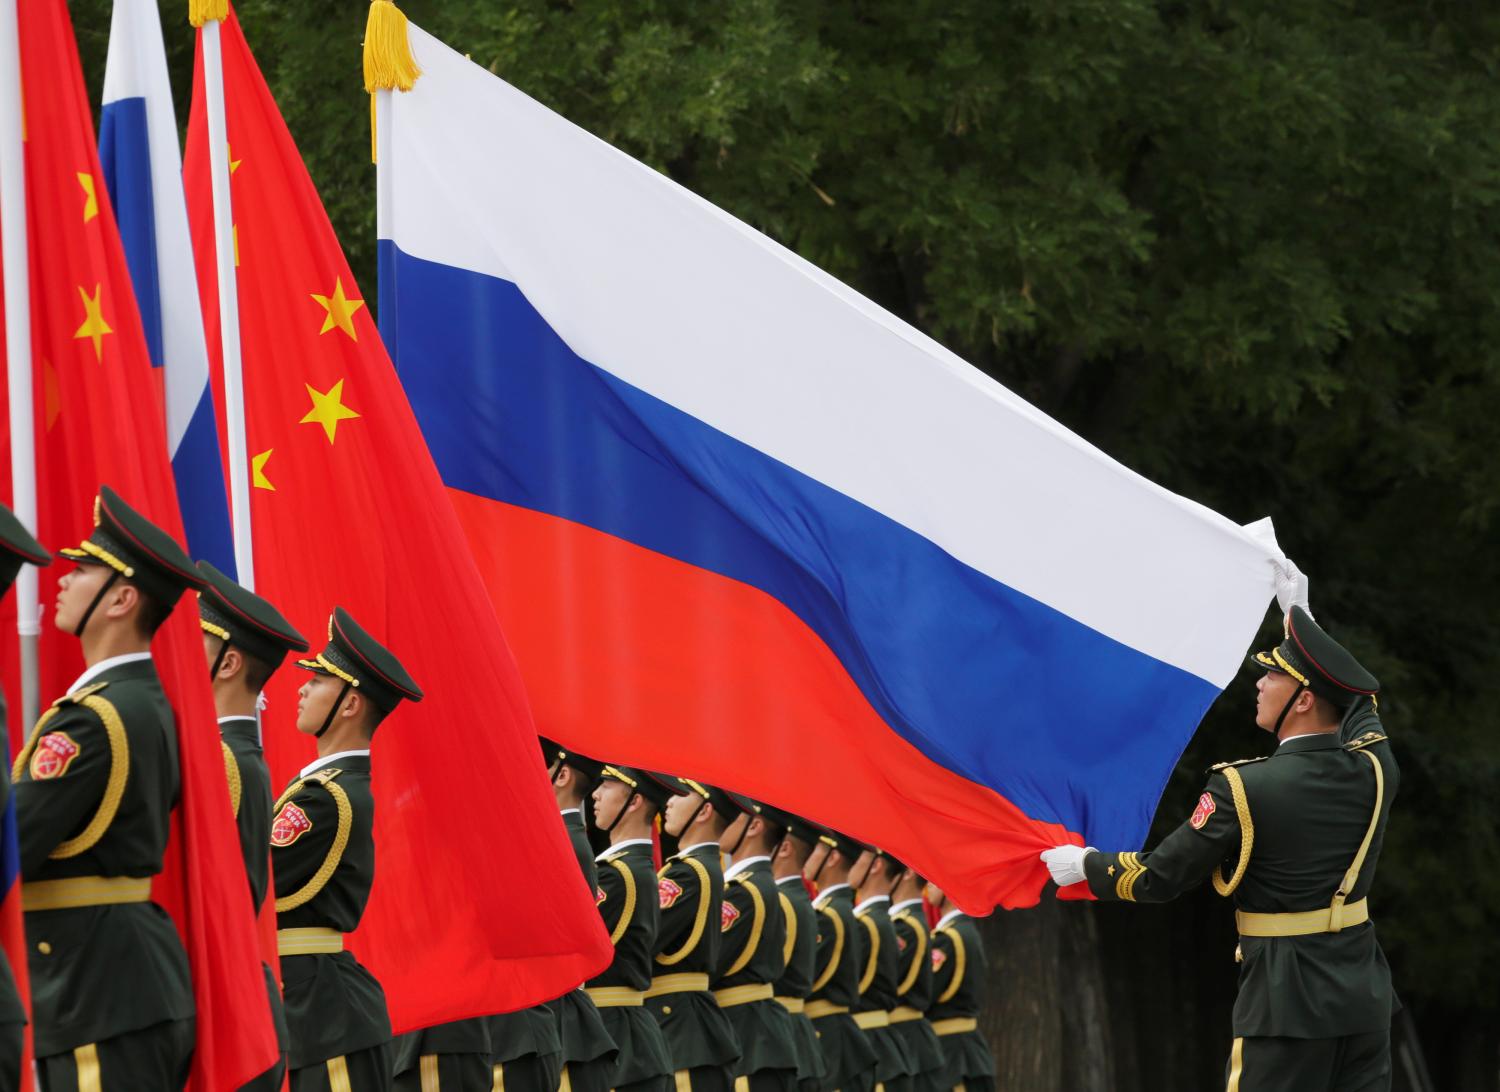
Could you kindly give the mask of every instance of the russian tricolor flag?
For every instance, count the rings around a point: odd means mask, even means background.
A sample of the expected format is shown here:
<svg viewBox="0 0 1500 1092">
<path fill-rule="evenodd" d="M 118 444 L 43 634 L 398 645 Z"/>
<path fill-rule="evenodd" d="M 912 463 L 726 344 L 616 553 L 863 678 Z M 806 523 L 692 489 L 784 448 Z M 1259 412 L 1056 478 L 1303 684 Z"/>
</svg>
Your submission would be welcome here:
<svg viewBox="0 0 1500 1092">
<path fill-rule="evenodd" d="M 382 95 L 378 133 L 381 329 L 475 551 L 525 677 L 540 731 L 597 757 L 670 770 L 740 790 L 883 845 L 973 908 L 1033 903 L 1046 877 L 1034 854 L 1069 837 L 1103 845 L 1141 845 L 1168 775 L 1203 713 L 1240 665 L 1273 593 L 1275 544 L 1132 473 L 906 324 L 768 238 L 551 112 L 415 27 L 411 46 L 423 73 L 410 93 Z"/>
<path fill-rule="evenodd" d="M 107 58 L 100 129 L 100 157 L 106 185 L 113 205 L 152 362 L 164 380 L 169 451 L 190 552 L 233 576 L 235 569 L 228 506 L 209 379 L 209 369 L 182 183 L 182 161 L 158 10 L 154 0 L 115 0 Z"/>
</svg>

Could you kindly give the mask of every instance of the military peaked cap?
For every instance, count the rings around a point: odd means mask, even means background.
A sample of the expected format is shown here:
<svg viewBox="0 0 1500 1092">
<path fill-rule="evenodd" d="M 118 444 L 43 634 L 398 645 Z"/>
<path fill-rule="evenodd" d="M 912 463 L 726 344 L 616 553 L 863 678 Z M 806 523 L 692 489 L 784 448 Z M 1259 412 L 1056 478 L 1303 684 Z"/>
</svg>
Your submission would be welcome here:
<svg viewBox="0 0 1500 1092">
<path fill-rule="evenodd" d="M 738 817 L 742 809 L 731 794 L 721 789 L 688 778 L 671 775 L 665 775 L 646 771 L 648 777 L 653 777 L 659 780 L 673 795 L 692 794 L 711 804 L 726 822 L 731 822 Z"/>
<path fill-rule="evenodd" d="M 604 768 L 604 764 L 563 746 L 545 737 L 538 737 L 545 765 L 550 769 L 556 763 L 567 764 L 591 782 L 598 782 Z"/>
<path fill-rule="evenodd" d="M 164 607 L 169 607 L 189 588 L 201 588 L 205 580 L 182 547 L 166 532 L 133 509 L 110 487 L 102 484 L 94 506 L 94 532 L 77 547 L 62 548 L 58 553 L 80 563 L 106 566 L 134 584 Z"/>
<path fill-rule="evenodd" d="M 329 643 L 316 657 L 297 661 L 299 666 L 316 673 L 335 676 L 367 697 L 381 710 L 389 713 L 401 700 L 420 701 L 424 694 L 394 655 L 372 637 L 342 607 L 335 607 L 329 623 Z"/>
<path fill-rule="evenodd" d="M 669 787 L 662 781 L 637 768 L 605 764 L 602 768 L 600 775 L 601 780 L 613 780 L 625 784 L 634 792 L 660 808 L 675 794 L 675 790 Z"/>
<path fill-rule="evenodd" d="M 741 810 L 763 819 L 768 823 L 778 828 L 785 834 L 794 836 L 811 845 L 817 843 L 821 828 L 791 813 L 740 794 L 728 793 Z"/>
<path fill-rule="evenodd" d="M 851 864 L 857 860 L 866 849 L 870 848 L 863 843 L 853 838 L 828 828 L 824 828 L 819 831 L 819 840 L 824 844 L 837 851 Z"/>
<path fill-rule="evenodd" d="M 0 504 L 0 594 L 4 593 L 14 582 L 22 564 L 45 566 L 52 560 L 51 556 L 28 531 L 11 509 Z"/>
<path fill-rule="evenodd" d="M 200 625 L 203 630 L 275 668 L 280 666 L 289 651 L 307 652 L 310 644 L 268 601 L 238 584 L 208 562 L 200 561 L 197 566 L 207 584 L 199 594 Z"/>
<path fill-rule="evenodd" d="M 1285 640 L 1277 648 L 1253 654 L 1248 660 L 1254 668 L 1285 673 L 1318 695 L 1344 707 L 1359 695 L 1376 695 L 1380 684 L 1352 655 L 1325 632 L 1302 607 L 1294 605 L 1286 616 L 1284 627 Z"/>
</svg>

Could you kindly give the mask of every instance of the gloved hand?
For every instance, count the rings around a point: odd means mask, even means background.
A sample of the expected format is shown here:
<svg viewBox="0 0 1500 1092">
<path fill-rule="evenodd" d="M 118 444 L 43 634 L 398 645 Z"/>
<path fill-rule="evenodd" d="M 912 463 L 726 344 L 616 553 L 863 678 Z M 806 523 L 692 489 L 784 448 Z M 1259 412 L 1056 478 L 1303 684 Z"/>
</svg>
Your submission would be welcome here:
<svg viewBox="0 0 1500 1092">
<path fill-rule="evenodd" d="M 1274 561 L 1276 595 L 1283 617 L 1287 614 L 1293 605 L 1301 606 L 1311 616 L 1308 599 L 1309 581 L 1294 562 L 1288 559 Z"/>
<path fill-rule="evenodd" d="M 1096 851 L 1093 847 L 1082 847 L 1070 844 L 1057 846 L 1041 853 L 1040 858 L 1047 867 L 1054 882 L 1060 887 L 1083 881 L 1086 877 L 1083 866 L 1083 861 L 1087 854 Z"/>
</svg>

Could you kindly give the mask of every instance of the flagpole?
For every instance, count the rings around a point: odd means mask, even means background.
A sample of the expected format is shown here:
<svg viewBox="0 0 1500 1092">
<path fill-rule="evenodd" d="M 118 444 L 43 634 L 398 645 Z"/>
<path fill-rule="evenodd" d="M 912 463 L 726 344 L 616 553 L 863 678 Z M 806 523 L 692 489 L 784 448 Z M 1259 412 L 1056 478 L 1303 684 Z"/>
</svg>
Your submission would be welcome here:
<svg viewBox="0 0 1500 1092">
<path fill-rule="evenodd" d="M 3 227 L 4 299 L 6 322 L 6 349 L 12 472 L 12 507 L 21 523 L 35 535 L 37 528 L 37 510 L 32 359 L 29 296 L 29 261 L 25 186 L 24 127 L 17 0 L 0 0 L 0 78 L 6 82 L 0 89 L 0 223 Z M 36 566 L 22 565 L 16 581 L 17 625 L 21 658 L 21 724 L 34 724 L 39 712 L 39 581 Z"/>
<path fill-rule="evenodd" d="M 218 295 L 229 466 L 232 533 L 238 582 L 251 591 L 255 585 L 251 517 L 249 463 L 245 421 L 244 396 L 229 158 L 220 31 L 227 10 L 199 12 L 197 1 L 190 6 L 190 19 L 201 29 Z"/>
</svg>

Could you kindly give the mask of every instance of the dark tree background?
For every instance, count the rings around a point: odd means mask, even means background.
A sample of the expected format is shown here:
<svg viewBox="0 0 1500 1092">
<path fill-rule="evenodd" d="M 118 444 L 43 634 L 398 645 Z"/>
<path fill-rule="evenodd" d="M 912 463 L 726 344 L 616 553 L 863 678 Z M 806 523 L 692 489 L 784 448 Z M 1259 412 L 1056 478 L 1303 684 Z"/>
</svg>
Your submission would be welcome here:
<svg viewBox="0 0 1500 1092">
<path fill-rule="evenodd" d="M 1500 8 L 1446 0 L 1197 0 L 947 0 L 730 0 L 716 4 L 635 0 L 409 0 L 413 20 L 566 116 L 785 243 L 930 334 L 1133 468 L 1242 522 L 1271 513 L 1283 545 L 1311 576 L 1314 610 L 1377 672 L 1404 776 L 1374 895 L 1375 915 L 1437 1088 L 1500 1088 L 1500 865 L 1496 726 L 1500 684 Z M 1004 1087 L 1032 1090 L 1212 1088 L 1220 1083 L 1234 983 L 1232 919 L 1209 892 L 1164 909 L 1044 905 L 991 918 L 993 1036 Z M 365 3 L 243 0 L 241 19 L 367 292 L 374 286 L 374 184 L 359 63 Z M 1157 834 L 1189 812 L 1209 762 L 1266 752 L 1243 679 L 1211 711 L 1162 799 Z M 96 99 L 107 38 L 109 0 L 74 0 L 72 7 Z M 182 0 L 162 6 L 181 112 L 185 117 L 193 43 Z"/>
</svg>

